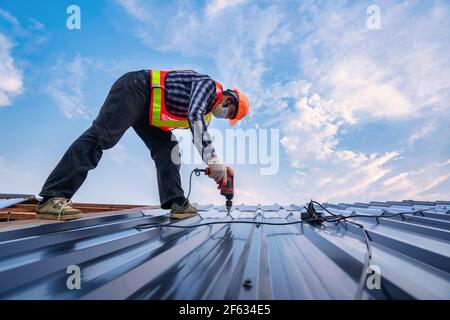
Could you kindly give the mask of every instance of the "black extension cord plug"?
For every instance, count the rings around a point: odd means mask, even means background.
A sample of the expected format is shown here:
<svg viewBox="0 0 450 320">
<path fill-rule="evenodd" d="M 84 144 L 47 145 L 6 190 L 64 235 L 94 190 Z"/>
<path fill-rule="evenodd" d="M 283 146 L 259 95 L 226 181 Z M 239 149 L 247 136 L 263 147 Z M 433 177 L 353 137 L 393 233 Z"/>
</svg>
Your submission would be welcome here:
<svg viewBox="0 0 450 320">
<path fill-rule="evenodd" d="M 324 219 L 321 213 L 317 212 L 315 209 L 312 201 L 310 201 L 306 209 L 306 212 L 302 212 L 301 215 L 301 219 L 304 221 L 306 221 L 312 224 L 323 224 L 321 223 L 325 220 Z"/>
</svg>

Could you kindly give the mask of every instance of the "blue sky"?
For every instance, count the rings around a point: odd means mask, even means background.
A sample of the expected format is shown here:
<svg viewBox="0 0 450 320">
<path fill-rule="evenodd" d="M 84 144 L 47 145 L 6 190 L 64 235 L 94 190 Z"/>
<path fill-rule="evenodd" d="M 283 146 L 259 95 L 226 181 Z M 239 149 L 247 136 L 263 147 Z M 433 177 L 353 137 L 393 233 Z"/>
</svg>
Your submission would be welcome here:
<svg viewBox="0 0 450 320">
<path fill-rule="evenodd" d="M 249 94 L 252 105 L 252 115 L 238 127 L 243 130 L 278 129 L 280 134 L 279 171 L 273 175 L 261 175 L 261 164 L 233 164 L 236 174 L 236 203 L 301 203 L 311 198 L 330 202 L 415 199 L 450 199 L 450 134 L 448 128 L 450 117 L 450 18 L 450 3 L 446 1 L 260 1 L 238 0 L 180 1 L 109 0 L 101 1 L 0 0 L 0 192 L 38 194 L 43 183 L 66 149 L 91 124 L 115 79 L 125 72 L 147 68 L 164 69 L 192 69 L 208 74 L 228 87 L 237 86 Z M 73 200 L 91 202 L 132 203 L 158 203 L 154 166 L 147 149 L 131 129 L 116 147 L 105 152 L 97 169 L 92 172 Z M 223 203 L 211 180 L 201 176 L 194 183 L 192 202 Z M 73 3 L 81 8 L 81 30 L 68 30 L 66 8 Z M 371 14 L 366 11 L 371 4 L 379 7 L 381 22 L 380 29 L 369 29 L 366 23 Z M 185 164 L 182 169 L 183 186 L 187 186 L 187 176 L 194 165 Z M 211 127 L 222 132 L 229 126 L 223 121 L 214 121 Z M 176 131 L 176 135 L 189 140 L 188 133 Z"/>
</svg>

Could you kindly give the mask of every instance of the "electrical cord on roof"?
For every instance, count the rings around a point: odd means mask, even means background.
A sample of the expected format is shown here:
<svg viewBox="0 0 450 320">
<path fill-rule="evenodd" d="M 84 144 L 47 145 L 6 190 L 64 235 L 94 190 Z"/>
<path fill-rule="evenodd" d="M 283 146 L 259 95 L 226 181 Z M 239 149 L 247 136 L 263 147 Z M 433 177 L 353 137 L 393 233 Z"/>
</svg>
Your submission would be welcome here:
<svg viewBox="0 0 450 320">
<path fill-rule="evenodd" d="M 302 220 L 287 222 L 272 222 L 232 220 L 224 221 L 215 221 L 189 225 L 179 225 L 172 223 L 151 223 L 136 225 L 135 228 L 139 231 L 152 228 L 168 227 L 184 229 L 189 229 L 220 224 L 243 224 L 266 225 L 278 226 L 285 225 L 291 225 L 308 223 L 315 225 L 325 222 L 338 224 L 339 223 L 349 223 L 361 228 L 364 236 L 365 245 L 367 250 L 357 290 L 355 295 L 355 299 L 359 300 L 362 298 L 367 272 L 371 264 L 372 256 L 372 249 L 370 237 L 364 225 L 353 221 L 349 221 L 348 219 L 357 218 L 372 218 L 376 220 L 378 225 L 380 218 L 389 218 L 401 216 L 402 220 L 405 220 L 405 215 L 414 215 L 419 214 L 424 217 L 423 212 L 435 209 L 433 208 L 423 209 L 415 211 L 387 214 L 384 212 L 378 215 L 372 215 L 352 214 L 349 216 L 344 216 L 341 214 L 336 214 L 330 211 L 317 201 L 311 200 L 310 201 L 307 206 L 303 206 L 303 207 L 310 218 L 305 218 L 302 214 Z M 191 190 L 192 175 L 195 173 L 196 177 L 200 175 L 200 171 L 195 169 L 191 171 L 189 181 L 189 190 L 187 200 L 190 196 Z M 323 216 L 314 209 L 314 204 L 318 205 L 323 210 L 331 216 Z"/>
<path fill-rule="evenodd" d="M 196 168 L 197 169 L 193 169 L 190 174 L 189 181 L 189 189 L 188 194 L 186 198 L 187 199 L 189 199 L 191 192 L 192 176 L 195 172 L 195 174 L 197 177 L 200 176 L 200 170 Z"/>
</svg>

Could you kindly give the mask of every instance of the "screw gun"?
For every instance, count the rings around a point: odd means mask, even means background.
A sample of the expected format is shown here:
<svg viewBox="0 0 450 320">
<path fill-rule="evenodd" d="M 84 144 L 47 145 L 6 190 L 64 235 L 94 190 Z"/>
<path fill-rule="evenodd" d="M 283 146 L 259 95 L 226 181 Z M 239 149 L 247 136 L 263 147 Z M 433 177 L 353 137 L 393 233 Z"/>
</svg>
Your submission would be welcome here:
<svg viewBox="0 0 450 320">
<path fill-rule="evenodd" d="M 227 182 L 225 185 L 219 184 L 220 190 L 220 194 L 226 198 L 225 205 L 225 206 L 228 213 L 229 215 L 232 207 L 232 202 L 234 195 L 234 177 L 227 171 Z M 194 169 L 198 172 L 203 172 L 207 175 L 211 174 L 210 173 L 209 167 L 205 169 Z"/>
</svg>

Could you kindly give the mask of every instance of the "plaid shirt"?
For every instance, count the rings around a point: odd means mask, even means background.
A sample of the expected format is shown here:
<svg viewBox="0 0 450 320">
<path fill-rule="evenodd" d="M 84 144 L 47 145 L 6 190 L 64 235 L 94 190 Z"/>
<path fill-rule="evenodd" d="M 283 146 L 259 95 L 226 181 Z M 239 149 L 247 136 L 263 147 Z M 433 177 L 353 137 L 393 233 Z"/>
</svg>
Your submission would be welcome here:
<svg viewBox="0 0 450 320">
<path fill-rule="evenodd" d="M 209 76 L 192 71 L 188 72 L 178 72 L 174 71 L 166 75 L 165 82 L 165 102 L 168 112 L 174 115 L 187 118 L 189 123 L 190 129 L 193 135 L 193 142 L 201 155 L 203 160 L 208 164 L 208 160 L 216 155 L 211 138 L 207 130 L 207 126 L 204 119 L 204 115 L 211 111 L 214 103 L 216 90 L 215 81 Z"/>
</svg>

